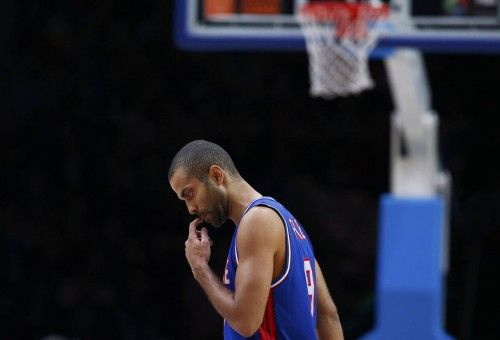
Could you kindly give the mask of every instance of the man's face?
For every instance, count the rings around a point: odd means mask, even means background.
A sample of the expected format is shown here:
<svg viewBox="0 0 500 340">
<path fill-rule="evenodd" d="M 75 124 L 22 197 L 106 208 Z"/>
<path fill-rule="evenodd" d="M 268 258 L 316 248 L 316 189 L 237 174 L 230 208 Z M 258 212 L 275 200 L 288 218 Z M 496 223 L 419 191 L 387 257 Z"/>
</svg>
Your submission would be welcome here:
<svg viewBox="0 0 500 340">
<path fill-rule="evenodd" d="M 208 178 L 206 184 L 194 177 L 187 176 L 181 168 L 175 172 L 170 181 L 170 185 L 179 198 L 179 199 L 185 201 L 189 213 L 196 215 L 215 227 L 219 227 L 227 220 L 227 199 L 223 192 L 215 183 L 212 179 Z"/>
</svg>

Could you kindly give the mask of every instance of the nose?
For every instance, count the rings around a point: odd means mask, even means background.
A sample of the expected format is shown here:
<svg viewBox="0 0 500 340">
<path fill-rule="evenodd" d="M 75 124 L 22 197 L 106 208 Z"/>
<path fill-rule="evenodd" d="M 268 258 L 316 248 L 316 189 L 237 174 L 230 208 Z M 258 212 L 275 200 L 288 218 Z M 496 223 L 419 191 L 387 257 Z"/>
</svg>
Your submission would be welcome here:
<svg viewBox="0 0 500 340">
<path fill-rule="evenodd" d="M 193 215 L 197 213 L 197 207 L 193 205 L 191 205 L 188 203 L 186 203 L 189 214 Z"/>
</svg>

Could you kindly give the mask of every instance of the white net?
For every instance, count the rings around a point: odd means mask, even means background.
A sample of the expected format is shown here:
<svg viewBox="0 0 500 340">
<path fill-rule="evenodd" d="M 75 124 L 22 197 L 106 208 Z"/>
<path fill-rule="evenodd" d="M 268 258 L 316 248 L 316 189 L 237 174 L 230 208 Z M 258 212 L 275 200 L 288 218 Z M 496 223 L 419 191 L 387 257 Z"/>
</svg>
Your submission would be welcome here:
<svg viewBox="0 0 500 340">
<path fill-rule="evenodd" d="M 305 38 L 309 57 L 310 71 L 310 94 L 315 97 L 331 98 L 359 93 L 374 86 L 370 74 L 368 64 L 368 58 L 377 41 L 379 34 L 373 23 L 376 18 L 380 16 L 380 9 L 369 5 L 361 6 L 354 6 L 346 4 L 332 3 L 323 4 L 319 2 L 313 6 L 305 7 L 299 18 Z"/>
</svg>

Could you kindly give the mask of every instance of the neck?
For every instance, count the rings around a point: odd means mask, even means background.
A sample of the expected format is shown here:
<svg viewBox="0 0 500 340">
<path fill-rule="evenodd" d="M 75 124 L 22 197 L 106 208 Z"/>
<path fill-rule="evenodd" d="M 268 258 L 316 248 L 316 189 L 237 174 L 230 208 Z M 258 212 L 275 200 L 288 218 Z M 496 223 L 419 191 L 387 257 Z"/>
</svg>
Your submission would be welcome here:
<svg viewBox="0 0 500 340">
<path fill-rule="evenodd" d="M 263 196 L 250 186 L 247 182 L 243 180 L 233 182 L 230 189 L 228 191 L 228 218 L 230 219 L 237 225 L 239 224 L 243 213 L 250 203 L 254 200 Z"/>
</svg>

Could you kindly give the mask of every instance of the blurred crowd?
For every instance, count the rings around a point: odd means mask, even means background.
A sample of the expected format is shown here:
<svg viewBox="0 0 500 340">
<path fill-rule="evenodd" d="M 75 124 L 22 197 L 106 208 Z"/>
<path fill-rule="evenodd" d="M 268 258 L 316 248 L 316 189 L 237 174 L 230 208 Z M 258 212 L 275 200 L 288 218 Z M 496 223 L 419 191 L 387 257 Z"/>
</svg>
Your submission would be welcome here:
<svg viewBox="0 0 500 340">
<path fill-rule="evenodd" d="M 222 144 L 231 154 L 244 177 L 260 191 L 284 202 L 298 217 L 310 235 L 339 309 L 347 338 L 355 338 L 373 327 L 373 312 L 378 203 L 379 194 L 388 191 L 388 120 L 393 109 L 382 62 L 372 61 L 371 68 L 378 87 L 359 96 L 331 101 L 309 99 L 306 54 L 216 53 L 201 54 L 178 51 L 171 40 L 172 1 L 7 1 L 2 4 L 2 85 L 0 121 L 1 160 L 0 165 L 0 339 L 219 339 L 223 324 L 194 281 L 184 258 L 184 243 L 189 217 L 185 208 L 170 190 L 166 174 L 171 157 L 189 140 L 203 138 Z M 497 248 L 500 243 L 498 212 L 500 187 L 494 160 L 499 153 L 499 137 L 492 123 L 496 110 L 496 89 L 484 85 L 497 80 L 499 68 L 496 57 L 427 57 L 436 110 L 442 117 L 443 164 L 453 175 L 454 195 L 451 210 L 451 237 L 447 327 L 456 337 L 488 339 L 496 325 L 492 311 L 498 300 Z M 219 230 L 209 230 L 215 243 L 211 263 L 221 274 L 233 229 L 229 223 Z M 481 74 L 467 63 L 480 63 Z M 466 95 L 479 88 L 478 95 Z M 459 71 L 461 76 L 449 77 Z"/>
</svg>

